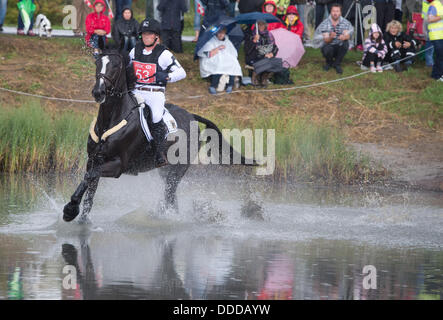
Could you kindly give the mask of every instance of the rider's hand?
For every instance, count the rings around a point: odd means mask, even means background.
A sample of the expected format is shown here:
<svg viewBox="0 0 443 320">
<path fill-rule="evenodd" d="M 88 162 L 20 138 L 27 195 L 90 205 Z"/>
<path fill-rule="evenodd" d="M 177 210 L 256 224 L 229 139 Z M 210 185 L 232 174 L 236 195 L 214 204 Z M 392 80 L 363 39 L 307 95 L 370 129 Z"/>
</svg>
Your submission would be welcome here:
<svg viewBox="0 0 443 320">
<path fill-rule="evenodd" d="M 169 80 L 169 76 L 167 72 L 162 71 L 158 71 L 156 74 L 156 82 L 160 84 L 164 84 Z"/>
</svg>

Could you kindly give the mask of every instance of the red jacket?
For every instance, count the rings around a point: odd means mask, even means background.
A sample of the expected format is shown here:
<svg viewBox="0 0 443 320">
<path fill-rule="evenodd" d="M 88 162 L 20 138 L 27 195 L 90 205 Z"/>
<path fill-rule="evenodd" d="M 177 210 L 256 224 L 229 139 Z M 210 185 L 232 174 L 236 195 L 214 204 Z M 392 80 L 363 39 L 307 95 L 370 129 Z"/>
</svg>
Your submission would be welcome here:
<svg viewBox="0 0 443 320">
<path fill-rule="evenodd" d="M 272 23 L 268 23 L 268 28 L 267 26 L 268 31 L 269 31 L 280 28 L 285 28 L 285 25 L 281 22 L 270 22 Z M 263 13 L 267 13 L 265 11 L 265 6 L 268 4 L 270 4 L 274 6 L 274 9 L 272 13 L 275 17 L 277 12 L 277 7 L 274 1 L 270 0 L 263 2 L 262 11 Z M 255 30 L 255 25 L 253 25 L 251 30 Z"/>
<path fill-rule="evenodd" d="M 86 42 L 89 43 L 89 41 L 91 37 L 95 30 L 100 29 L 105 30 L 107 34 L 111 31 L 111 24 L 109 18 L 103 13 L 105 9 L 100 13 L 94 12 L 87 15 L 85 23 L 87 33 L 85 37 Z M 94 9 L 96 4 L 101 2 L 106 9 L 106 6 L 104 0 L 96 0 L 94 4 Z"/>
<path fill-rule="evenodd" d="M 296 7 L 294 6 L 289 6 L 285 17 L 283 18 L 285 25 L 286 29 L 298 35 L 299 35 L 301 39 L 303 34 L 304 28 L 304 26 L 300 19 L 298 11 Z M 298 18 L 293 25 L 290 25 L 287 16 L 287 15 L 291 13 L 295 14 Z"/>
</svg>

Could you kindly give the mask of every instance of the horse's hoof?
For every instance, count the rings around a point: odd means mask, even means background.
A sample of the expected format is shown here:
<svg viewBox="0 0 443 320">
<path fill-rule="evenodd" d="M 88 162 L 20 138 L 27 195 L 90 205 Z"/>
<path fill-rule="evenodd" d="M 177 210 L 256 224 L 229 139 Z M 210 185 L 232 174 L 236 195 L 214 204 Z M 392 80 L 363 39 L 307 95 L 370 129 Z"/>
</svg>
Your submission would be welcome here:
<svg viewBox="0 0 443 320">
<path fill-rule="evenodd" d="M 80 211 L 79 208 L 79 204 L 73 203 L 72 201 L 65 205 L 65 206 L 63 210 L 63 220 L 67 222 L 69 222 L 75 219 L 78 215 Z"/>
</svg>

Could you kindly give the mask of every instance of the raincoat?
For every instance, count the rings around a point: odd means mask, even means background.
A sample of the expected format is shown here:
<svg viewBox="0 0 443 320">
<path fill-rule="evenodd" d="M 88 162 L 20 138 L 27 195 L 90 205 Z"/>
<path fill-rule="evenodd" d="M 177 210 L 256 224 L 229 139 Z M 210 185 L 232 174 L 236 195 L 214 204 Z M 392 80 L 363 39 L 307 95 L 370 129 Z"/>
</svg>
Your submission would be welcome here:
<svg viewBox="0 0 443 320">
<path fill-rule="evenodd" d="M 238 56 L 237 51 L 227 35 L 226 35 L 224 40 L 219 40 L 215 34 L 198 52 L 200 68 L 200 73 L 202 78 L 205 78 L 211 75 L 220 74 L 225 74 L 233 76 L 242 76 L 241 66 L 238 61 Z M 223 44 L 226 49 L 221 50 L 215 55 L 209 59 L 208 52 Z"/>
</svg>

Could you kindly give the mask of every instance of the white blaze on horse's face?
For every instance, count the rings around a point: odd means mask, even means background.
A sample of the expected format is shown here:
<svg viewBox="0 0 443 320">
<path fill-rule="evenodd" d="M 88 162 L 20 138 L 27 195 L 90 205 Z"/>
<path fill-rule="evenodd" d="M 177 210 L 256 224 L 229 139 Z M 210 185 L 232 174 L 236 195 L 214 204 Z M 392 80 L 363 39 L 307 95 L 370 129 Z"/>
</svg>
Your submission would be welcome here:
<svg viewBox="0 0 443 320">
<path fill-rule="evenodd" d="M 102 68 L 100 72 L 101 74 L 105 75 L 106 73 L 107 64 L 111 61 L 110 60 L 108 56 L 103 56 L 102 59 Z M 103 78 L 100 78 L 99 85 L 100 90 L 104 85 L 104 81 Z M 105 99 L 106 99 L 106 95 L 105 95 L 100 103 L 104 103 Z"/>
</svg>

